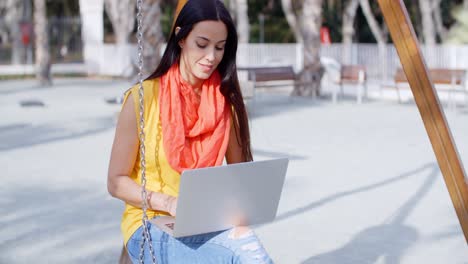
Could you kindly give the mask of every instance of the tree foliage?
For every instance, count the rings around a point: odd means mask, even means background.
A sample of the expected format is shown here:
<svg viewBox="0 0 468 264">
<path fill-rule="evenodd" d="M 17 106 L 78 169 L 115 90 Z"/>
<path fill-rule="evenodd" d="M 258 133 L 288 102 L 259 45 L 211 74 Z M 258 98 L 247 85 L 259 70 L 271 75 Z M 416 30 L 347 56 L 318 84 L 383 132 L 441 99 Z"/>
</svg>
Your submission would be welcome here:
<svg viewBox="0 0 468 264">
<path fill-rule="evenodd" d="M 248 12 L 250 27 L 250 43 L 258 43 L 260 40 L 260 32 L 259 13 L 265 14 L 264 28 L 264 42 L 271 43 L 280 43 L 295 42 L 295 38 L 293 33 L 289 28 L 281 7 L 281 0 L 248 0 L 249 7 Z M 323 25 L 329 28 L 332 42 L 341 42 L 342 38 L 342 15 L 345 7 L 348 0 L 323 0 Z M 69 0 L 65 1 L 47 0 L 47 17 L 74 17 L 79 16 L 79 0 Z M 361 8 L 358 8 L 354 25 L 355 31 L 354 42 L 372 43 L 376 42 L 362 12 Z M 440 6 L 443 25 L 448 29 L 456 23 L 453 11 L 456 7 L 463 5 L 463 0 L 442 0 Z M 173 19 L 174 10 L 177 2 L 176 0 L 161 0 L 162 19 L 161 22 L 164 35 L 167 39 Z M 421 17 L 418 0 L 404 0 L 418 36 L 422 33 Z M 383 23 L 383 18 L 376 1 L 370 1 L 373 12 L 379 23 Z M 113 34 L 112 25 L 107 15 L 104 13 L 104 31 L 108 36 Z M 442 42 L 439 36 L 437 41 Z M 228 4 L 229 0 L 223 0 Z M 134 38 L 130 41 L 135 42 Z"/>
<path fill-rule="evenodd" d="M 468 10 L 467 8 L 463 8 L 460 4 L 459 7 L 453 11 L 453 15 L 455 19 L 455 24 L 451 27 L 446 40 L 446 43 L 455 44 L 468 44 Z"/>
</svg>

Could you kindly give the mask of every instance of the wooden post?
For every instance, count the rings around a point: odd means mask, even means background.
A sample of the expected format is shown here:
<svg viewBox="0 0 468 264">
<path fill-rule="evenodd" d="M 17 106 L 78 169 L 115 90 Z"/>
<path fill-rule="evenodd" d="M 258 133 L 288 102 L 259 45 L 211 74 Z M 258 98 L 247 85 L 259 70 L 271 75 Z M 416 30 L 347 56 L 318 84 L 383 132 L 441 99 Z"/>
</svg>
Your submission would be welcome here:
<svg viewBox="0 0 468 264">
<path fill-rule="evenodd" d="M 409 83 L 430 140 L 440 168 L 454 206 L 466 240 L 468 243 L 468 189 L 466 181 L 466 175 L 441 106 L 421 53 L 414 30 L 411 23 L 405 6 L 402 0 L 378 0 L 379 5 L 383 14 L 399 56 L 400 60 Z"/>
</svg>

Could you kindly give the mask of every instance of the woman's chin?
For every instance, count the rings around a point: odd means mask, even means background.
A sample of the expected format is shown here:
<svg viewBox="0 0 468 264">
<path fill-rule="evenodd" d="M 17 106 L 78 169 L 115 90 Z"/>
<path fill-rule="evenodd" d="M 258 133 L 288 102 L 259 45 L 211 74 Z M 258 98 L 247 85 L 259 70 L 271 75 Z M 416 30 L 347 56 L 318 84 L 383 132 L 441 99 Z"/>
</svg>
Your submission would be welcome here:
<svg viewBox="0 0 468 264">
<path fill-rule="evenodd" d="M 213 72 L 200 72 L 195 76 L 198 78 L 202 80 L 206 80 L 206 79 L 210 78 L 210 77 L 212 73 Z"/>
</svg>

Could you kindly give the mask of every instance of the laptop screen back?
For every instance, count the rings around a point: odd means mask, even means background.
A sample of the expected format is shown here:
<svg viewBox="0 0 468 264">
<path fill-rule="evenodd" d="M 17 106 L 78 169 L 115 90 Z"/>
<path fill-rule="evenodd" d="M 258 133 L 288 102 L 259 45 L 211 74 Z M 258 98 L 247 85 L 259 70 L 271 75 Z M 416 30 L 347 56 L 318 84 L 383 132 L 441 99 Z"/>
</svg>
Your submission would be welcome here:
<svg viewBox="0 0 468 264">
<path fill-rule="evenodd" d="M 179 237 L 223 230 L 240 225 L 254 225 L 272 221 L 276 215 L 288 164 L 288 158 L 234 164 L 216 167 L 189 170 L 182 172 L 178 201 L 176 222 L 173 236 Z"/>
</svg>

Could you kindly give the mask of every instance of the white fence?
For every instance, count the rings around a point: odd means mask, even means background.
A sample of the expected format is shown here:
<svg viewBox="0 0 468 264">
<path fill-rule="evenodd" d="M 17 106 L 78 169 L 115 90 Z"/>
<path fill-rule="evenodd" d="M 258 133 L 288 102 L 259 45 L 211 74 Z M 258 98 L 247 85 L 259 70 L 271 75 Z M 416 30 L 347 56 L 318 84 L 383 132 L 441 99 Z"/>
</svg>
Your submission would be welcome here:
<svg viewBox="0 0 468 264">
<path fill-rule="evenodd" d="M 302 69 L 303 61 L 303 49 L 301 44 L 240 44 L 238 50 L 238 67 L 273 66 L 277 66 L 292 65 L 297 73 Z M 84 73 L 102 75 L 109 75 L 120 76 L 124 75 L 130 71 L 131 67 L 128 63 L 129 59 L 135 61 L 136 51 L 135 45 L 129 45 L 125 47 L 119 48 L 111 44 L 105 44 L 85 47 L 85 60 Z M 379 50 L 376 44 L 353 44 L 350 48 L 350 54 L 351 64 L 361 64 L 366 66 L 369 78 L 376 79 L 384 81 L 392 78 L 397 68 L 401 66 L 394 46 L 390 44 L 386 45 L 385 49 L 382 56 L 379 55 Z M 468 46 L 456 46 L 438 45 L 431 48 L 421 47 L 424 57 L 429 68 L 468 68 Z M 322 57 L 327 57 L 335 60 L 340 63 L 343 61 L 344 49 L 343 44 L 322 45 L 320 53 Z M 11 74 L 11 71 L 4 70 L 9 66 L 3 65 L 0 69 L 0 75 Z"/>
<path fill-rule="evenodd" d="M 393 76 L 397 68 L 402 67 L 397 53 L 395 47 L 391 44 L 386 45 L 383 56 L 380 56 L 378 48 L 376 44 L 353 44 L 352 49 L 352 64 L 361 64 L 366 66 L 368 73 L 371 78 L 389 79 Z M 468 46 L 438 45 L 431 47 L 427 47 L 422 45 L 421 50 L 427 65 L 430 68 L 460 68 L 464 69 L 468 68 Z M 343 48 L 341 44 L 336 44 L 322 47 L 320 55 L 334 58 L 340 62 L 343 54 Z"/>
<path fill-rule="evenodd" d="M 303 63 L 303 49 L 301 44 L 244 44 L 239 46 L 238 59 L 238 65 L 241 67 L 251 66 L 292 65 L 296 71 L 301 71 Z M 394 46 L 391 44 L 386 45 L 381 57 L 377 44 L 352 44 L 349 50 L 351 51 L 351 60 L 350 64 L 361 64 L 366 66 L 369 78 L 385 80 L 392 78 L 397 68 L 401 67 L 398 55 Z M 421 46 L 421 50 L 429 68 L 468 68 L 468 46 L 437 45 L 432 48 Z M 343 63 L 344 49 L 344 45 L 339 44 L 323 45 L 320 51 L 321 56 L 331 58 L 335 60 L 339 63 Z"/>
<path fill-rule="evenodd" d="M 237 63 L 238 67 L 272 66 L 280 66 L 289 65 L 293 66 L 296 72 L 300 71 L 303 67 L 303 57 L 302 44 L 290 44 L 240 44 L 238 48 L 237 57 Z"/>
</svg>

